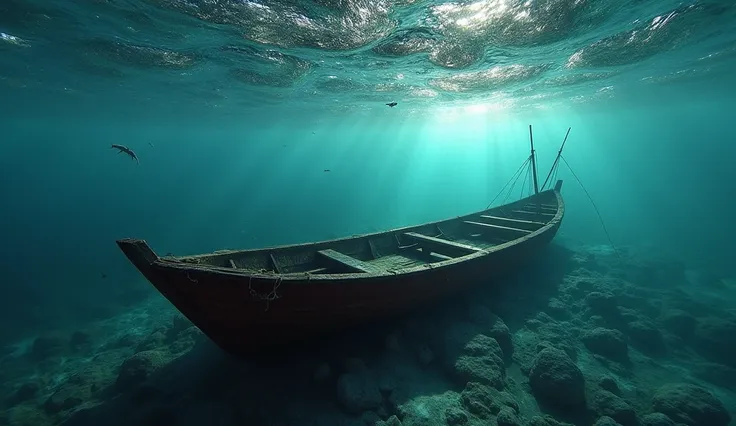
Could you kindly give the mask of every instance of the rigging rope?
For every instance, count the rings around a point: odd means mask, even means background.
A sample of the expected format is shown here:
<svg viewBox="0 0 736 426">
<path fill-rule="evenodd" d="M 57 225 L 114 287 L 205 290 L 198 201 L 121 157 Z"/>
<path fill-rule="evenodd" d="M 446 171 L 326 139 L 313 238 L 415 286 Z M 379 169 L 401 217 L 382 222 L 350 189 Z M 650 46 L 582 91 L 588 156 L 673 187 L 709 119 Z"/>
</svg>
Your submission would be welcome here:
<svg viewBox="0 0 736 426">
<path fill-rule="evenodd" d="M 542 190 L 546 190 L 544 189 L 546 188 L 548 183 L 550 184 L 550 189 L 551 187 L 551 183 L 555 181 L 556 181 L 558 173 L 559 167 L 559 162 L 556 162 L 550 172 L 550 176 L 548 176 L 548 180 L 543 185 Z"/>
<path fill-rule="evenodd" d="M 619 260 L 619 261 L 623 261 L 616 247 L 612 241 L 610 236 L 603 221 L 602 217 L 595 203 L 590 195 L 567 161 L 563 156 L 559 156 L 565 163 L 573 176 L 581 187 L 591 203 L 598 217 L 604 232 L 607 238 L 609 243 L 614 251 Z"/>
<path fill-rule="evenodd" d="M 486 208 L 486 210 L 490 208 L 491 206 L 496 200 L 504 191 L 507 186 L 515 179 L 517 174 L 525 167 L 530 160 L 530 158 L 527 158 L 527 159 L 517 170 L 511 178 L 502 188 L 499 192 L 492 200 L 488 205 Z"/>
<path fill-rule="evenodd" d="M 503 203 L 506 203 L 513 192 L 513 190 L 521 177 L 523 173 L 523 172 L 517 176 L 504 199 Z M 526 166 L 525 170 L 526 170 L 527 174 L 530 166 L 530 160 L 526 161 L 528 162 L 525 162 Z"/>
</svg>

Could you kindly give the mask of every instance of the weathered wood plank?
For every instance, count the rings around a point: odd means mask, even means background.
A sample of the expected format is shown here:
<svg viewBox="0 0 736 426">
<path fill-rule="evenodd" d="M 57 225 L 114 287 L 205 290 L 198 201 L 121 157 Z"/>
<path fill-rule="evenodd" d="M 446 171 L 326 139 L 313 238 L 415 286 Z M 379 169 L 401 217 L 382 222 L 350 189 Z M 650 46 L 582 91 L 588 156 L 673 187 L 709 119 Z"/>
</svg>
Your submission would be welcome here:
<svg viewBox="0 0 736 426">
<path fill-rule="evenodd" d="M 331 249 L 319 250 L 318 254 L 322 256 L 326 260 L 339 269 L 346 270 L 350 272 L 363 272 L 367 273 L 374 272 L 375 269 L 368 264 L 362 261 L 336 251 Z"/>
<path fill-rule="evenodd" d="M 536 225 L 543 226 L 547 224 L 543 222 L 525 220 L 521 219 L 517 219 L 502 217 L 486 215 L 481 215 L 480 217 L 485 219 L 501 221 L 502 222 L 508 222 L 520 224 Z"/>
<path fill-rule="evenodd" d="M 513 210 L 512 213 L 521 214 L 531 215 L 546 216 L 552 217 L 556 215 L 556 213 L 549 213 L 536 211 L 520 210 Z"/>
<path fill-rule="evenodd" d="M 508 234 L 513 234 L 517 236 L 517 237 L 529 234 L 533 232 L 529 230 L 509 227 L 478 222 L 470 221 L 464 221 L 465 224 L 473 227 L 477 229 L 482 229 L 486 231 L 489 231 L 495 234 L 503 233 Z"/>
<path fill-rule="evenodd" d="M 408 232 L 403 234 L 404 237 L 418 243 L 423 247 L 426 247 L 438 253 L 453 256 L 462 256 L 475 253 L 484 250 L 480 248 L 468 245 L 420 234 L 413 232 Z"/>
</svg>

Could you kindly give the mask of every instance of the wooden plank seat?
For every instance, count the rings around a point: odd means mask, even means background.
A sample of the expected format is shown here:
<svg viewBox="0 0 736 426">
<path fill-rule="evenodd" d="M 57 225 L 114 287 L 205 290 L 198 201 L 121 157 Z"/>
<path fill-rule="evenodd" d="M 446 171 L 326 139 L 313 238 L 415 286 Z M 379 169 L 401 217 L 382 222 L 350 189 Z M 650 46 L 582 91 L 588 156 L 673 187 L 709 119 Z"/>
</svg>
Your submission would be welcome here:
<svg viewBox="0 0 736 426">
<path fill-rule="evenodd" d="M 414 241 L 424 248 L 449 256 L 458 257 L 467 255 L 483 251 L 483 249 L 476 247 L 439 238 L 428 236 L 413 232 L 409 232 L 402 234 L 404 238 Z"/>
<path fill-rule="evenodd" d="M 372 266 L 362 261 L 331 249 L 327 249 L 316 252 L 334 268 L 348 272 L 361 272 L 368 273 L 377 271 Z"/>
<path fill-rule="evenodd" d="M 554 216 L 557 214 L 555 213 L 551 213 L 538 211 L 520 210 L 513 210 L 512 213 L 517 214 L 535 215 L 544 216 Z"/>
<path fill-rule="evenodd" d="M 533 231 L 522 229 L 485 223 L 470 221 L 464 221 L 463 223 L 472 227 L 476 229 L 481 230 L 495 234 L 510 235 L 513 239 L 532 233 Z"/>
<path fill-rule="evenodd" d="M 509 225 L 523 229 L 534 231 L 546 225 L 544 222 L 541 222 L 529 220 L 517 219 L 505 217 L 485 215 L 480 215 L 480 218 L 486 222 L 498 225 L 504 226 Z"/>
<path fill-rule="evenodd" d="M 522 208 L 528 210 L 541 210 L 550 212 L 551 211 L 557 211 L 557 207 L 555 206 L 550 206 L 542 204 L 527 204 L 522 207 Z"/>
</svg>

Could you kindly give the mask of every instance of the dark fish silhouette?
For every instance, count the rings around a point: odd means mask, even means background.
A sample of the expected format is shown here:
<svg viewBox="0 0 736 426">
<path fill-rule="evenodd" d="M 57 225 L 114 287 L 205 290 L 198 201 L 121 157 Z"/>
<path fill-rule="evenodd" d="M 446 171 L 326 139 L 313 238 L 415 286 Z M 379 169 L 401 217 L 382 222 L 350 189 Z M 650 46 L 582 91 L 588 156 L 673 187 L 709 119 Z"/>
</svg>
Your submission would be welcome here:
<svg viewBox="0 0 736 426">
<path fill-rule="evenodd" d="M 327 172 L 331 172 L 331 170 L 329 169 L 325 169 L 322 171 Z"/>
<path fill-rule="evenodd" d="M 108 276 L 104 273 L 101 273 L 101 277 L 102 279 L 106 279 L 107 277 Z"/>
<path fill-rule="evenodd" d="M 117 149 L 120 151 L 117 153 L 125 153 L 129 156 L 139 164 L 139 160 L 136 154 L 129 148 L 125 146 L 116 144 L 112 144 L 110 148 Z"/>
<path fill-rule="evenodd" d="M 155 145 L 151 142 L 148 142 L 149 146 L 153 148 L 154 146 Z"/>
<path fill-rule="evenodd" d="M 397 102 L 392 102 L 385 104 L 390 107 L 393 107 L 397 105 Z"/>
</svg>

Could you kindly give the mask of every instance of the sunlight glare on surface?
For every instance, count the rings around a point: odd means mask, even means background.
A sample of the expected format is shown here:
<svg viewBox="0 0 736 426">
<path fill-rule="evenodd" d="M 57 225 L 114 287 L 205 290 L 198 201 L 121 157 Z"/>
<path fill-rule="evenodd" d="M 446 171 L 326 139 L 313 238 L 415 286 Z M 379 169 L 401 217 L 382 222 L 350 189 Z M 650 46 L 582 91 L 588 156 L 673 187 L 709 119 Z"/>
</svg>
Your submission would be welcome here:
<svg viewBox="0 0 736 426">
<path fill-rule="evenodd" d="M 434 128 L 436 132 L 455 135 L 451 138 L 433 138 L 434 141 L 445 141 L 455 144 L 475 144 L 485 140 L 484 136 L 490 126 L 494 126 L 514 120 L 511 114 L 512 101 L 500 99 L 492 101 L 462 105 L 444 107 L 436 109 L 431 120 L 426 125 L 427 129 Z"/>
<path fill-rule="evenodd" d="M 480 103 L 443 107 L 436 110 L 434 115 L 437 121 L 445 123 L 452 123 L 466 119 L 477 121 L 479 118 L 484 121 L 490 118 L 496 118 L 507 115 L 512 102 L 509 100 L 499 100 Z"/>
</svg>

